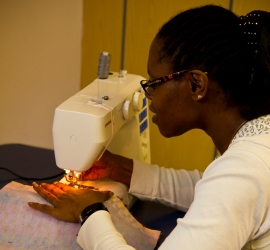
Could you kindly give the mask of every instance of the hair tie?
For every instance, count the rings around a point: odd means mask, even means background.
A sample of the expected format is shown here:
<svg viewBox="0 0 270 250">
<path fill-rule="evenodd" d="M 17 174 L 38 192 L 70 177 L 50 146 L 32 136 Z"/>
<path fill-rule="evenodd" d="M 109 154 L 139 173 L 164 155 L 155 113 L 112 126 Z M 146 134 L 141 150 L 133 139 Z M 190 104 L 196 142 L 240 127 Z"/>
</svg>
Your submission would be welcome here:
<svg viewBox="0 0 270 250">
<path fill-rule="evenodd" d="M 240 16 L 240 20 L 239 25 L 243 31 L 244 34 L 246 38 L 247 44 L 256 50 L 257 50 L 259 46 L 263 23 L 262 17 L 264 13 L 265 12 L 256 10 L 251 12 L 245 16 Z"/>
</svg>

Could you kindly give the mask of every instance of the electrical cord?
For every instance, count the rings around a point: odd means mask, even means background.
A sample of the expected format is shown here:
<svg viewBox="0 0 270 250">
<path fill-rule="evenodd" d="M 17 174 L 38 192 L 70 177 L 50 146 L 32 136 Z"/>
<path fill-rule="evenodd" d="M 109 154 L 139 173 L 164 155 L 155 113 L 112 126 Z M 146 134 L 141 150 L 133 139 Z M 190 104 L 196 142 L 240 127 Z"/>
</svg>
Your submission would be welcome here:
<svg viewBox="0 0 270 250">
<path fill-rule="evenodd" d="M 28 180 L 35 180 L 39 181 L 46 180 L 54 178 L 61 176 L 63 176 L 64 172 L 64 171 L 56 175 L 43 178 L 27 177 L 22 176 L 6 168 L 0 167 L 0 170 L 4 170 L 10 173 L 19 178 L 27 181 Z"/>
</svg>

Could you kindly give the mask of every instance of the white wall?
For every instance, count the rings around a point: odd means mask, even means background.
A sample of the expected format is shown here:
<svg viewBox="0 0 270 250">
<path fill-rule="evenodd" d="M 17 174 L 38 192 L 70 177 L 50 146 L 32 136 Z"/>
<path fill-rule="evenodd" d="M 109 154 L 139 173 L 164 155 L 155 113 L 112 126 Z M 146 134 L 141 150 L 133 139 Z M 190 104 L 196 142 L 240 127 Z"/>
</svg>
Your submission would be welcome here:
<svg viewBox="0 0 270 250">
<path fill-rule="evenodd" d="M 80 87 L 80 79 L 81 51 L 83 4 L 82 0 L 0 0 L 0 144 L 19 143 L 45 148 L 53 148 L 51 132 L 54 112 L 55 107 L 70 96 L 78 91 Z"/>
</svg>

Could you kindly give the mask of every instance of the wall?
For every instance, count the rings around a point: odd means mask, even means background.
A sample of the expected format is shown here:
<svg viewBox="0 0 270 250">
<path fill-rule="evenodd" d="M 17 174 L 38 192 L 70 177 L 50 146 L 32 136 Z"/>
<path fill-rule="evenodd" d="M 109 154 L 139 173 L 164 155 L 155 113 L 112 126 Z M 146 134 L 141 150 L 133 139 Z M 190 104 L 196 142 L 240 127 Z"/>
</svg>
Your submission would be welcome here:
<svg viewBox="0 0 270 250">
<path fill-rule="evenodd" d="M 51 131 L 54 111 L 55 107 L 71 95 L 79 90 L 80 86 L 81 49 L 82 29 L 82 0 L 48 0 L 44 1 L 28 0 L 0 0 L 0 28 L 1 32 L 0 47 L 0 112 L 1 116 L 0 121 L 0 144 L 19 143 L 45 148 L 53 148 Z"/>
<path fill-rule="evenodd" d="M 97 78 L 98 62 L 100 53 L 104 51 L 110 52 L 111 56 L 111 71 L 119 71 L 120 67 L 121 49 L 123 10 L 123 1 L 121 0 L 114 1 L 108 0 L 85 0 L 83 8 L 83 29 L 82 52 L 81 82 L 81 87 L 83 88 Z"/>
<path fill-rule="evenodd" d="M 250 12 L 257 9 L 258 10 L 262 10 L 269 11 L 270 13 L 270 1 L 266 0 L 255 0 L 257 1 L 251 0 L 234 0 L 233 9 L 234 12 L 238 15 L 245 15 Z"/>
</svg>

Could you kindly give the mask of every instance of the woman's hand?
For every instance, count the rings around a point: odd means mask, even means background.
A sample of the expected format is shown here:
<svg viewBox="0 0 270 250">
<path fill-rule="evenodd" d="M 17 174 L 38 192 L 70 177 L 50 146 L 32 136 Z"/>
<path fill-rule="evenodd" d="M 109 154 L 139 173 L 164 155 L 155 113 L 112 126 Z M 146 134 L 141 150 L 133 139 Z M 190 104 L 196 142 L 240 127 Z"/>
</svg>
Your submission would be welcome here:
<svg viewBox="0 0 270 250">
<path fill-rule="evenodd" d="M 95 162 L 91 168 L 84 172 L 83 173 L 83 180 L 93 180 L 107 178 L 111 178 L 113 169 L 113 164 L 111 163 L 112 161 L 113 154 L 106 150 L 103 154 L 101 158 L 97 161 Z"/>
<path fill-rule="evenodd" d="M 31 202 L 28 203 L 30 207 L 46 213 L 60 220 L 71 222 L 79 222 L 79 217 L 83 209 L 88 206 L 94 203 L 101 202 L 105 201 L 111 197 L 113 193 L 109 191 L 104 192 L 94 191 L 90 189 L 84 189 L 74 188 L 62 183 L 57 182 L 53 184 L 49 184 L 43 183 L 39 186 L 37 183 L 33 183 L 33 187 L 36 192 L 47 201 L 53 205 L 53 206 Z"/>
<path fill-rule="evenodd" d="M 83 180 L 92 180 L 105 178 L 109 178 L 113 180 L 121 182 L 129 186 L 130 184 L 133 168 L 133 160 L 116 154 L 114 154 L 106 150 L 103 154 L 101 158 L 96 162 L 94 164 L 90 169 L 84 172 L 83 176 Z"/>
</svg>

